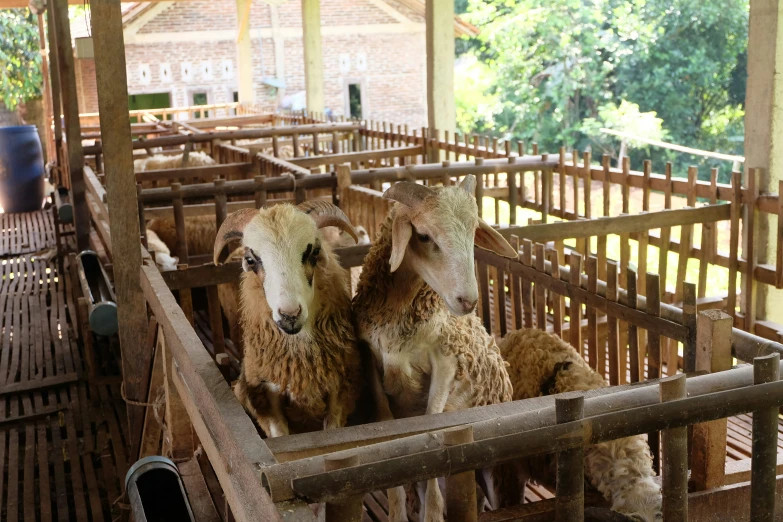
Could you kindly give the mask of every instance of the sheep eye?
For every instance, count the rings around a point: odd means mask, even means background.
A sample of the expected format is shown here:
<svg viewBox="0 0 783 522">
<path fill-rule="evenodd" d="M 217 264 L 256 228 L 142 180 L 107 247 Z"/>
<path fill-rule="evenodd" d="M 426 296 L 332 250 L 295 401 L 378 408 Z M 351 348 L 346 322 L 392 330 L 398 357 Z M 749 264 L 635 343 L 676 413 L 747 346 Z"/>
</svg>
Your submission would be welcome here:
<svg viewBox="0 0 783 522">
<path fill-rule="evenodd" d="M 314 259 L 319 257 L 321 251 L 321 247 L 317 247 L 313 250 L 312 255 L 312 256 Z"/>
<path fill-rule="evenodd" d="M 249 267 L 254 267 L 256 263 L 254 258 L 251 256 L 245 256 L 245 261 Z"/>
<path fill-rule="evenodd" d="M 417 232 L 417 237 L 420 242 L 425 243 L 429 242 L 430 241 L 430 237 L 428 235 L 424 234 L 418 234 Z"/>
</svg>

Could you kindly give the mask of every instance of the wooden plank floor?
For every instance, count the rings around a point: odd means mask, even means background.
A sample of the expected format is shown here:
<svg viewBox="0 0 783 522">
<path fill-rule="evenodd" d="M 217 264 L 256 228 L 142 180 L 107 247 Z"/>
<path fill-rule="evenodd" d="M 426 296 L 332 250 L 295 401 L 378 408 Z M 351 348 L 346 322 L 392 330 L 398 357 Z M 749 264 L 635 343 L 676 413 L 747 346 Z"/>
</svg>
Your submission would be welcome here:
<svg viewBox="0 0 783 522">
<path fill-rule="evenodd" d="M 121 515 L 118 506 L 112 506 L 119 494 L 127 465 L 127 419 L 118 384 L 90 386 L 84 378 L 83 354 L 74 331 L 74 309 L 68 281 L 59 271 L 56 259 L 46 261 L 36 258 L 34 253 L 55 246 L 54 230 L 50 210 L 24 214 L 0 214 L 0 223 L 3 227 L 0 267 L 0 322 L 0 490 L 0 520 L 15 521 L 110 521 Z"/>
</svg>

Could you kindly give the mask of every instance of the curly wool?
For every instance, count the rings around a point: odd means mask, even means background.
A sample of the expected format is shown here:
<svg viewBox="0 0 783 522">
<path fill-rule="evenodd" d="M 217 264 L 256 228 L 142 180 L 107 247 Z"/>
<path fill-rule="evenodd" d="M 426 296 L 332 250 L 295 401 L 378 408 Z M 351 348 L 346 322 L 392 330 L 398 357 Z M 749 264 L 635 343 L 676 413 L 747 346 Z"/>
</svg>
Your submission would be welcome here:
<svg viewBox="0 0 783 522">
<path fill-rule="evenodd" d="M 394 208 L 383 224 L 374 244 L 365 259 L 353 305 L 360 331 L 375 342 L 381 337 L 400 340 L 399 345 L 420 335 L 436 335 L 443 355 L 455 357 L 458 365 L 455 380 L 470 383 L 470 392 L 467 397 L 449 397 L 445 411 L 511 401 L 512 387 L 502 358 L 493 337 L 487 333 L 478 317 L 473 313 L 458 318 L 450 313 L 440 296 L 428 285 L 422 281 L 410 291 L 415 296 L 409 300 L 396 300 L 389 297 L 392 293 L 393 279 L 389 264 L 392 245 L 392 224 L 395 213 Z M 409 386 L 413 392 L 420 396 L 419 404 L 403 409 L 406 416 L 422 414 L 426 407 L 429 376 L 421 375 L 419 382 L 405 382 L 389 383 L 390 379 L 386 376 L 384 386 Z"/>
<path fill-rule="evenodd" d="M 252 273 L 243 273 L 240 284 L 240 311 L 243 330 L 244 356 L 240 378 L 235 391 L 241 402 L 251 411 L 255 410 L 264 429 L 262 417 L 269 407 L 264 390 L 264 383 L 271 383 L 278 387 L 286 399 L 284 411 L 291 433 L 316 430 L 322 427 L 328 412 L 327 397 L 332 394 L 339 394 L 339 403 L 347 415 L 353 411 L 361 391 L 361 359 L 353 326 L 345 274 L 336 256 L 327 245 L 322 244 L 323 257 L 316 266 L 314 276 L 316 301 L 312 327 L 294 335 L 284 334 L 275 324 L 265 296 L 261 279 Z"/>
<path fill-rule="evenodd" d="M 185 218 L 185 230 L 188 253 L 190 256 L 212 254 L 216 236 L 216 220 L 214 215 L 204 215 L 200 216 L 193 216 Z M 156 218 L 147 223 L 147 229 L 154 231 L 163 242 L 168 246 L 171 251 L 176 253 L 177 233 L 174 218 Z"/>
<path fill-rule="evenodd" d="M 134 160 L 134 168 L 135 172 L 140 172 L 144 171 L 172 169 L 182 168 L 183 153 L 169 156 L 161 155 L 156 155 L 144 158 Z M 215 160 L 203 151 L 197 151 L 189 153 L 186 167 L 207 166 L 217 164 Z"/>
<path fill-rule="evenodd" d="M 508 334 L 500 343 L 501 352 L 510 365 L 509 374 L 514 386 L 514 401 L 545 395 L 602 388 L 608 385 L 602 376 L 589 367 L 574 348 L 555 335 L 536 329 L 520 329 Z M 647 444 L 642 436 L 634 436 L 588 446 L 585 451 L 585 473 L 590 482 L 612 505 L 612 510 L 632 516 L 637 516 L 648 522 L 653 522 L 661 509 L 662 502 L 660 488 L 653 479 L 652 458 Z"/>
</svg>

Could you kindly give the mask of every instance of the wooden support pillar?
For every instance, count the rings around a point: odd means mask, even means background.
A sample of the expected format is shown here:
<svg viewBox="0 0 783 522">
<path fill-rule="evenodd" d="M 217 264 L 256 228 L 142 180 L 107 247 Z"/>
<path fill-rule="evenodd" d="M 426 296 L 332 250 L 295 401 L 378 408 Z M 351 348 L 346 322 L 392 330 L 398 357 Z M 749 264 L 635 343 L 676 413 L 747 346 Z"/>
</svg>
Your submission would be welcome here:
<svg viewBox="0 0 783 522">
<path fill-rule="evenodd" d="M 41 70 L 43 78 L 43 87 L 42 92 L 43 102 L 44 118 L 43 122 L 44 126 L 44 134 L 41 138 L 45 141 L 45 162 L 52 162 L 56 157 L 56 152 L 54 148 L 54 142 L 49 119 L 54 113 L 52 105 L 51 93 L 49 75 L 49 67 L 46 55 L 47 45 L 47 41 L 44 26 L 43 15 L 39 14 L 37 18 L 39 34 L 39 43 L 41 51 Z"/>
<path fill-rule="evenodd" d="M 783 69 L 783 3 L 779 0 L 750 0 L 747 81 L 745 108 L 745 138 L 744 142 L 745 172 L 752 168 L 761 168 L 764 172 L 756 184 L 760 192 L 775 192 L 779 181 L 783 179 L 783 93 L 783 78 L 775 72 Z M 783 322 L 783 291 L 768 285 L 758 285 L 756 296 L 757 316 L 772 321 Z M 758 241 L 755 247 L 758 263 L 763 264 L 774 260 L 777 242 L 777 230 L 770 226 L 768 216 L 761 212 L 755 225 Z M 748 232 L 743 226 L 743 235 Z"/>
<path fill-rule="evenodd" d="M 454 17 L 454 0 L 426 0 L 426 41 L 427 63 L 427 91 L 428 125 L 431 131 L 437 130 L 452 132 L 456 131 L 456 114 L 454 94 L 454 72 L 455 50 Z M 430 162 L 440 161 L 438 149 L 430 151 Z"/>
<path fill-rule="evenodd" d="M 778 441 L 778 416 L 779 408 L 775 407 L 753 412 L 751 487 L 751 522 L 772 522 L 775 518 L 777 445 Z M 779 354 L 775 353 L 770 355 L 754 358 L 754 385 L 762 384 L 779 380 L 779 371 L 780 359 Z"/>
<path fill-rule="evenodd" d="M 320 0 L 302 0 L 303 33 L 306 99 L 306 103 L 308 112 L 323 113 L 325 108 L 324 95 L 323 62 L 321 43 L 321 31 Z"/>
<path fill-rule="evenodd" d="M 236 41 L 237 51 L 238 100 L 241 104 L 251 104 L 255 103 L 255 94 L 253 86 L 253 73 L 252 46 L 250 36 L 250 20 L 251 0 L 236 0 L 237 16 L 237 37 Z"/>
<path fill-rule="evenodd" d="M 142 402 L 146 400 L 152 357 L 152 352 L 144 343 L 147 321 L 146 303 L 140 285 L 141 254 L 140 235 L 129 116 L 125 53 L 120 0 L 92 0 L 92 33 L 95 46 L 95 61 L 101 132 L 108 203 L 111 214 L 110 225 L 115 292 L 118 306 L 119 336 L 122 358 L 122 370 L 125 394 L 128 399 Z M 128 409 L 132 461 L 137 456 L 145 408 L 129 404 Z"/>
<path fill-rule="evenodd" d="M 476 522 L 477 518 L 476 501 L 476 489 L 475 472 L 469 471 L 450 475 L 446 477 L 446 506 L 449 519 L 465 522 Z M 473 430 L 472 426 L 455 428 L 444 431 L 444 447 L 450 447 L 474 442 Z"/>
<path fill-rule="evenodd" d="M 663 502 L 663 518 L 667 521 L 688 521 L 688 454 L 687 450 L 688 432 L 688 426 L 662 430 L 662 468 L 663 480 L 662 484 Z M 659 386 L 661 402 L 673 401 L 687 398 L 685 374 L 681 373 L 661 381 Z"/>
<path fill-rule="evenodd" d="M 696 490 L 701 491 L 722 486 L 725 474 L 727 425 L 727 419 L 719 419 L 693 426 L 693 439 L 691 474 Z M 731 343 L 732 317 L 719 310 L 707 310 L 699 313 L 697 320 L 696 364 L 695 371 L 703 370 L 712 373 L 731 369 L 732 364 Z"/>
<path fill-rule="evenodd" d="M 580 445 L 557 453 L 556 488 L 555 509 L 557 522 L 580 522 L 584 520 L 584 446 Z M 555 398 L 556 417 L 557 423 L 564 423 L 579 420 L 583 418 L 584 399 L 583 395 L 576 395 Z M 583 439 L 583 433 L 578 431 L 562 439 L 570 438 Z"/>
<path fill-rule="evenodd" d="M 54 136 L 54 146 L 55 148 L 53 160 L 57 161 L 57 177 L 53 182 L 59 185 L 64 185 L 69 188 L 69 186 L 63 183 L 62 165 L 60 156 L 62 144 L 61 94 L 59 72 L 57 62 L 56 44 L 52 2 L 49 1 L 46 14 L 47 24 L 48 58 L 50 79 L 52 112 Z"/>
<path fill-rule="evenodd" d="M 86 186 L 84 180 L 84 158 L 82 146 L 73 53 L 72 49 L 68 11 L 68 0 L 49 0 L 53 10 L 58 68 L 59 72 L 68 156 L 68 161 L 72 200 L 74 208 L 74 220 L 76 236 L 77 249 L 81 251 L 89 248 L 89 238 L 90 222 L 85 193 Z M 127 96 L 124 108 L 127 114 Z"/>
<path fill-rule="evenodd" d="M 362 505 L 363 495 L 357 495 L 339 501 L 327 502 L 325 506 L 325 522 L 358 522 L 362 520 L 363 507 Z M 355 466 L 359 464 L 359 459 L 357 453 L 343 458 L 326 457 L 324 460 L 324 471 L 329 471 L 351 467 Z"/>
</svg>

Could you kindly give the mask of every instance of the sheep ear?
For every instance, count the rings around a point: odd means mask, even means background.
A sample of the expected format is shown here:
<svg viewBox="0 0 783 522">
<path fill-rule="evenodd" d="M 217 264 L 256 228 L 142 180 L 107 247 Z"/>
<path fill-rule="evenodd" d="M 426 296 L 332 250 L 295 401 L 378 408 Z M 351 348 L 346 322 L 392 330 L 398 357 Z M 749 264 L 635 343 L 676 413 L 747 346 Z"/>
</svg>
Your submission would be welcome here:
<svg viewBox="0 0 783 522">
<path fill-rule="evenodd" d="M 402 261 L 410 239 L 412 235 L 412 226 L 408 216 L 398 216 L 394 218 L 392 234 L 392 251 L 390 259 L 390 271 L 393 273 L 398 269 Z"/>
<path fill-rule="evenodd" d="M 476 182 L 476 177 L 472 174 L 467 174 L 463 179 L 460 184 L 460 188 L 461 188 L 470 194 L 470 195 L 475 196 Z"/>
<path fill-rule="evenodd" d="M 475 245 L 481 248 L 494 252 L 499 255 L 513 259 L 517 259 L 518 254 L 514 249 L 500 233 L 489 225 L 482 219 L 479 218 L 479 226 L 476 230 L 475 235 Z"/>
</svg>

